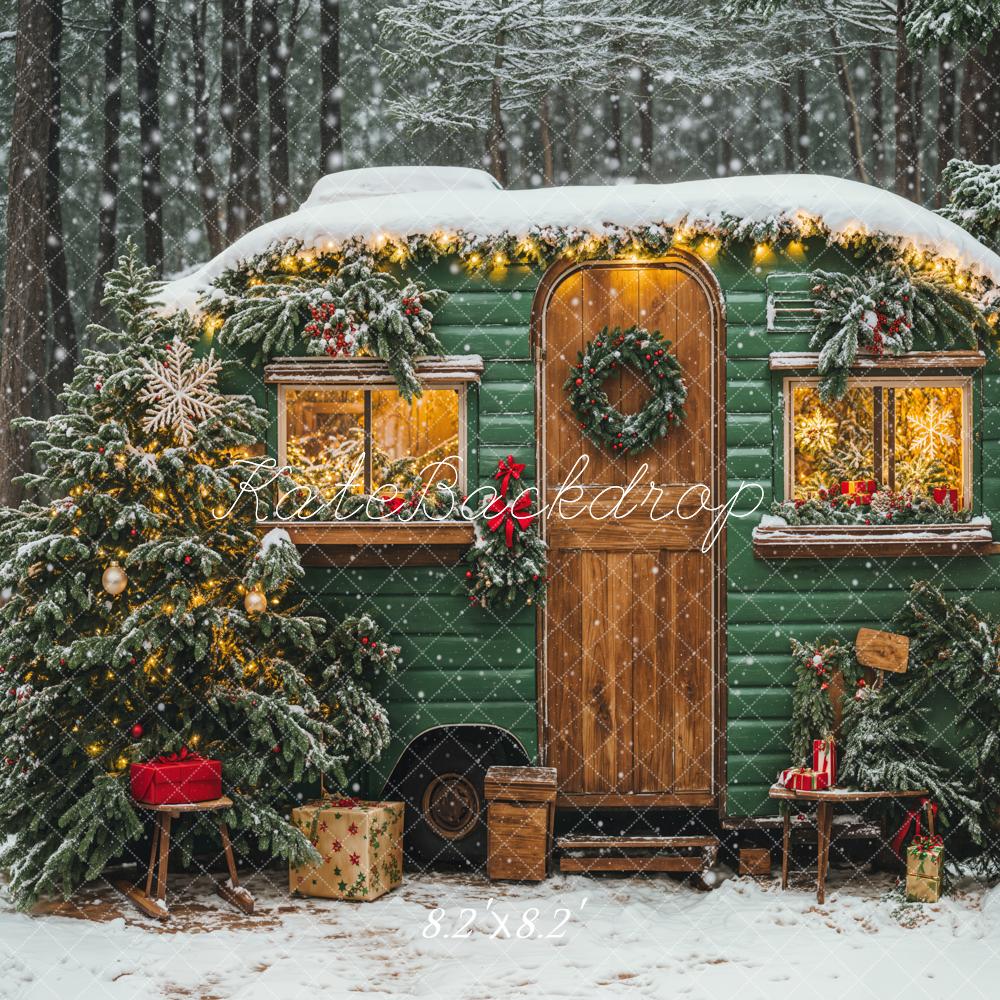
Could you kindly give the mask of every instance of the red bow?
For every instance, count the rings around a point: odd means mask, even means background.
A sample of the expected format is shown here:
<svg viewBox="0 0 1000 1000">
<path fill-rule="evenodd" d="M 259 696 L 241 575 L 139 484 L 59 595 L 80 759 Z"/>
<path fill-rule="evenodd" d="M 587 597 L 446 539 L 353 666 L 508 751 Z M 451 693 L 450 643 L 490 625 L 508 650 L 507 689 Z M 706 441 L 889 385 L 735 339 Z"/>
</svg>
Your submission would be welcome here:
<svg viewBox="0 0 1000 1000">
<path fill-rule="evenodd" d="M 891 848 L 897 856 L 902 857 L 902 846 L 912 826 L 914 829 L 914 839 L 922 838 L 921 813 L 926 808 L 930 816 L 937 817 L 938 804 L 926 798 L 921 800 L 920 805 L 916 808 L 909 810 L 901 826 L 891 842 Z"/>
<path fill-rule="evenodd" d="M 344 798 L 336 799 L 330 799 L 326 804 L 327 806 L 335 808 L 354 808 L 360 804 L 360 799 L 349 797 Z"/>
<path fill-rule="evenodd" d="M 154 759 L 153 763 L 174 763 L 184 761 L 195 761 L 203 759 L 199 754 L 190 752 L 185 745 L 180 751 L 169 754 L 163 754 Z"/>
<path fill-rule="evenodd" d="M 486 513 L 494 516 L 488 519 L 487 523 L 490 530 L 495 532 L 503 525 L 505 530 L 507 548 L 513 548 L 514 529 L 515 523 L 522 531 L 528 529 L 534 521 L 535 515 L 528 512 L 531 502 L 530 495 L 526 490 L 511 504 L 504 503 L 502 498 L 496 498 L 487 508 Z"/>
<path fill-rule="evenodd" d="M 396 514 L 400 508 L 403 507 L 405 502 L 403 498 L 396 496 L 392 497 L 382 498 L 383 502 L 388 509 L 390 514 Z"/>
<path fill-rule="evenodd" d="M 507 459 L 501 459 L 498 463 L 497 473 L 496 471 L 494 478 L 501 481 L 501 497 L 506 498 L 511 478 L 516 480 L 520 478 L 526 467 L 524 463 L 516 463 L 512 455 L 508 455 Z"/>
</svg>

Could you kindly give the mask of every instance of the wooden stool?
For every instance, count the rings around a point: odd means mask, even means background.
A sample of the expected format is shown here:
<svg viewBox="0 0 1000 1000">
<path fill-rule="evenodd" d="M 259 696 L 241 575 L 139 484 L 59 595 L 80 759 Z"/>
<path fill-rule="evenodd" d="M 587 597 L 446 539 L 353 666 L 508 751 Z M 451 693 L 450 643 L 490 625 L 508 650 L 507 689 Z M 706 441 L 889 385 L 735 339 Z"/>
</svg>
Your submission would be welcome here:
<svg viewBox="0 0 1000 1000">
<path fill-rule="evenodd" d="M 776 784 L 769 789 L 770 798 L 788 802 L 798 801 L 815 802 L 817 806 L 818 857 L 817 868 L 817 901 L 821 904 L 825 902 L 826 877 L 828 873 L 834 809 L 835 805 L 852 805 L 880 800 L 925 797 L 930 793 L 925 789 L 899 790 L 895 791 L 885 790 L 866 791 L 836 787 L 818 790 L 792 789 Z M 789 861 L 791 846 L 791 821 L 790 810 L 786 806 L 783 817 L 782 890 L 788 887 Z"/>
<path fill-rule="evenodd" d="M 136 803 L 142 808 L 154 814 L 155 825 L 152 840 L 149 865 L 144 889 L 120 879 L 114 883 L 143 913 L 161 921 L 170 920 L 170 914 L 165 902 L 169 862 L 171 823 L 183 815 L 221 811 L 232 807 L 233 803 L 229 797 L 224 797 L 200 803 L 160 805 Z M 229 874 L 229 878 L 216 883 L 216 892 L 229 903 L 248 915 L 254 913 L 254 898 L 239 882 L 227 824 L 220 820 L 218 825 Z M 156 896 L 151 896 L 155 872 L 156 878 Z"/>
<path fill-rule="evenodd" d="M 519 766 L 492 766 L 486 773 L 484 789 L 487 803 L 487 875 L 492 880 L 507 879 L 511 880 L 540 881 L 547 877 L 553 833 L 557 785 L 555 768 Z"/>
</svg>

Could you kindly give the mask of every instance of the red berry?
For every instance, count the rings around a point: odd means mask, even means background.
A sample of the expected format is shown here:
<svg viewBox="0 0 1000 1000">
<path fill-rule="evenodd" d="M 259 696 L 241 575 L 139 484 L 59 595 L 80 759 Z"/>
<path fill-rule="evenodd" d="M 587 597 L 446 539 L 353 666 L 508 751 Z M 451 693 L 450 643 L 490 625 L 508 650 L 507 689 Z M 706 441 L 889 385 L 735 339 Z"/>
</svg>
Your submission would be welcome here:
<svg viewBox="0 0 1000 1000">
<path fill-rule="evenodd" d="M 185 555 L 183 560 L 185 565 L 187 565 L 191 563 L 191 558 L 189 555 Z"/>
<path fill-rule="evenodd" d="M 366 645 L 370 642 L 369 641 L 368 637 L 362 637 L 361 639 L 361 643 Z"/>
<path fill-rule="evenodd" d="M 578 378 L 574 381 L 577 386 L 582 386 L 583 382 L 582 378 Z"/>
<path fill-rule="evenodd" d="M 467 579 L 471 579 L 473 577 L 473 573 L 470 569 L 465 574 Z"/>
</svg>

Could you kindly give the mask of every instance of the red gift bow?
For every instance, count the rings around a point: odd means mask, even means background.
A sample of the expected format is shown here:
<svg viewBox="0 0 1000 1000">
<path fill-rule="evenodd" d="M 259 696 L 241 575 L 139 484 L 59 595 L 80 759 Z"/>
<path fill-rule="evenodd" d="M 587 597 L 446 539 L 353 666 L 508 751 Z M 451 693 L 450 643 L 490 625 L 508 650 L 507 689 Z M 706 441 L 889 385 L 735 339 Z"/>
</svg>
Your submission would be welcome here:
<svg viewBox="0 0 1000 1000">
<path fill-rule="evenodd" d="M 347 797 L 334 800 L 330 799 L 326 804 L 331 807 L 338 808 L 352 808 L 357 806 L 361 803 L 359 799 L 351 797 Z"/>
<path fill-rule="evenodd" d="M 501 498 L 494 499 L 485 513 L 495 515 L 487 521 L 489 529 L 494 532 L 504 525 L 507 548 L 513 548 L 514 528 L 516 524 L 522 531 L 528 529 L 534 521 L 535 515 L 527 512 L 531 502 L 530 495 L 524 491 L 513 504 L 505 504 Z"/>
<path fill-rule="evenodd" d="M 403 507 L 405 502 L 403 498 L 396 496 L 392 497 L 382 498 L 382 501 L 388 509 L 390 514 L 394 514 L 398 512 L 401 507 Z"/>
<path fill-rule="evenodd" d="M 163 754 L 153 759 L 150 763 L 164 764 L 169 763 L 174 763 L 186 761 L 200 761 L 206 759 L 197 753 L 190 752 L 185 745 L 180 751 L 169 754 Z"/>
<path fill-rule="evenodd" d="M 914 839 L 922 838 L 921 814 L 925 808 L 929 808 L 931 816 L 936 817 L 938 812 L 938 807 L 937 803 L 924 798 L 917 808 L 909 810 L 901 826 L 891 842 L 891 848 L 897 856 L 902 857 L 902 846 L 912 826 L 914 829 Z"/>
<path fill-rule="evenodd" d="M 498 463 L 497 471 L 494 478 L 501 481 L 501 497 L 506 498 L 511 478 L 516 480 L 520 478 L 526 467 L 524 463 L 517 463 L 512 455 L 508 455 L 506 459 L 501 459 Z"/>
</svg>

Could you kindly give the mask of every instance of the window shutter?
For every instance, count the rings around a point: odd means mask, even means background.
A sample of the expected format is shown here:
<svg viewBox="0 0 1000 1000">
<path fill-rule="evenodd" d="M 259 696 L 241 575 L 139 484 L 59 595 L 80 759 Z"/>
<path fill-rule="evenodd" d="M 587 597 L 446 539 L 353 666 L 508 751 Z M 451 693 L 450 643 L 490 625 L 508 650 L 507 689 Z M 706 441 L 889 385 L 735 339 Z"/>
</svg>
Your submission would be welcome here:
<svg viewBox="0 0 1000 1000">
<path fill-rule="evenodd" d="M 812 275 L 808 272 L 777 272 L 768 274 L 766 280 L 767 302 L 767 333 L 790 333 L 812 332 L 814 325 L 813 318 Z"/>
</svg>

